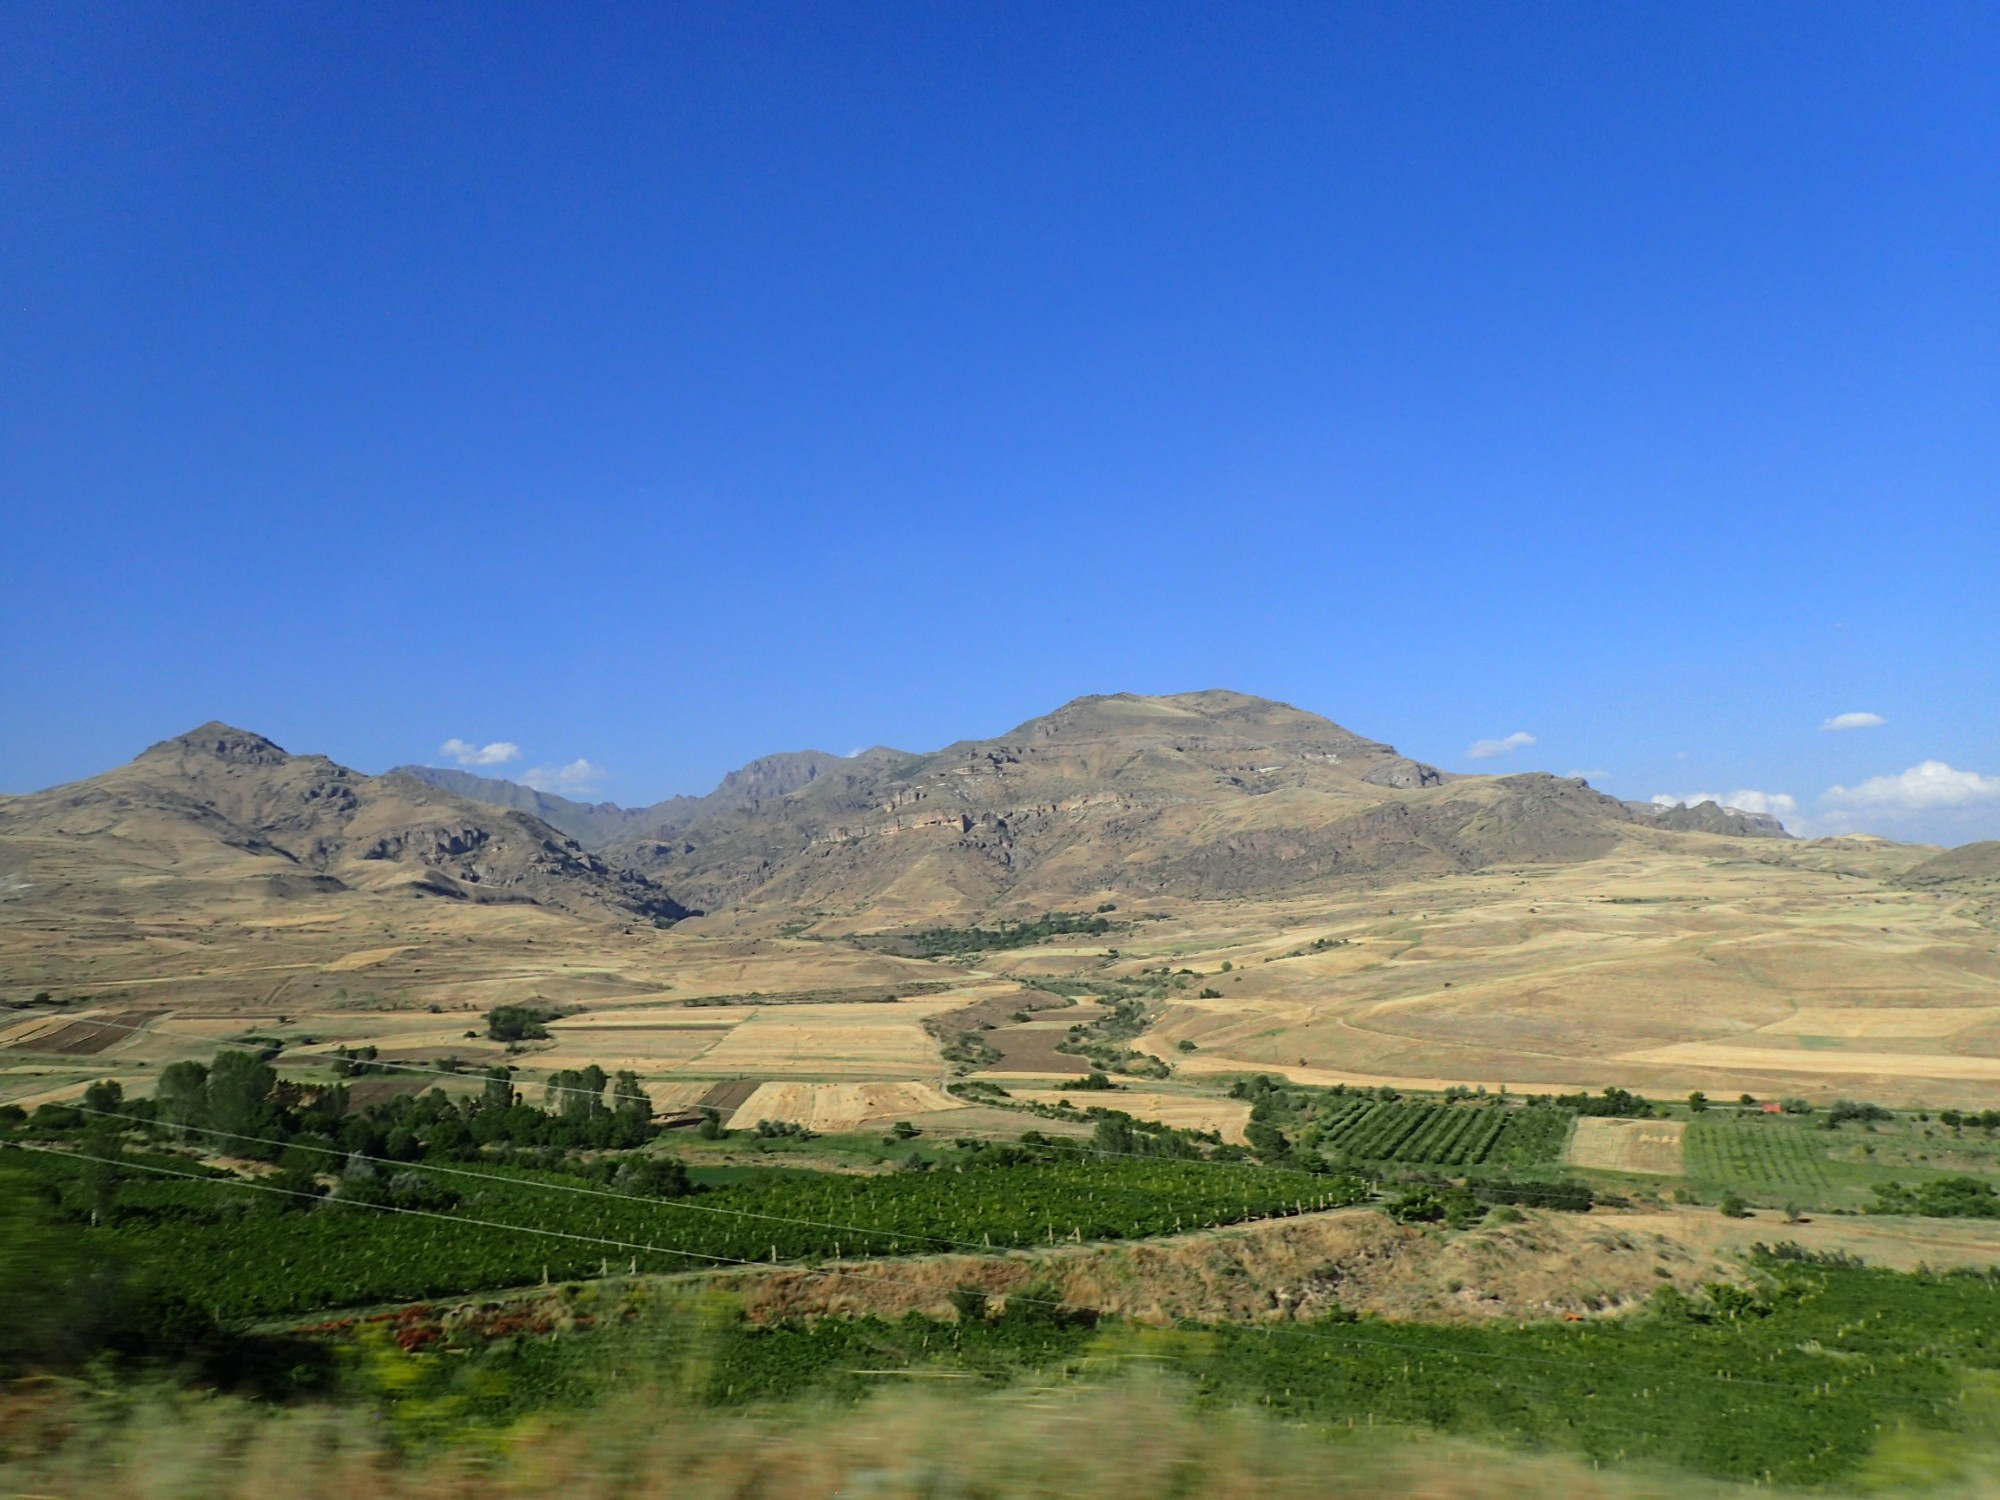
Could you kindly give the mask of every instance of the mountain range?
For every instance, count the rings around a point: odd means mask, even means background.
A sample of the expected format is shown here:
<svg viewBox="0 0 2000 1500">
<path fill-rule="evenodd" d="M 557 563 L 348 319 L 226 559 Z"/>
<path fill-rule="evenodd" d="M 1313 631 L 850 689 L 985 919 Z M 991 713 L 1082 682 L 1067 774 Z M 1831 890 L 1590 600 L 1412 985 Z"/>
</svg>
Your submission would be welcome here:
<svg viewBox="0 0 2000 1500">
<path fill-rule="evenodd" d="M 1351 887 L 1495 866 L 1568 863 L 1601 857 L 1634 840 L 1783 836 L 1775 823 L 1705 803 L 1693 809 L 1622 803 L 1579 780 L 1536 773 L 1484 777 L 1446 773 L 1292 706 L 1235 692 L 1211 691 L 1156 697 L 1121 694 L 1081 698 L 1002 735 L 919 755 L 880 747 L 848 758 L 809 750 L 765 757 L 729 774 L 711 793 L 634 808 L 579 803 L 504 781 L 436 768 L 404 767 L 373 777 L 217 722 L 160 743 L 114 771 L 44 792 L 0 798 L 0 879 L 21 887 L 206 888 L 222 880 L 294 897 L 354 889 L 477 903 L 520 902 L 599 919 L 673 921 L 693 912 L 780 910 L 861 918 L 880 924 L 1064 908 L 1124 896 L 1203 900 L 1287 897 L 1330 883 Z"/>
<path fill-rule="evenodd" d="M 1649 806 L 1641 812 L 1576 780 L 1541 774 L 1466 776 L 1443 772 L 1293 706 L 1224 690 L 1155 697 L 1122 694 L 1081 698 L 994 739 L 960 742 L 935 752 L 844 763 L 780 799 L 718 810 L 665 835 L 630 834 L 606 847 L 605 856 L 651 875 L 707 910 L 737 905 L 913 917 L 940 910 L 1048 909 L 1121 893 L 1203 900 L 1291 895 L 1326 882 L 1369 883 L 1504 864 L 1564 863 L 1602 856 L 1623 841 L 1663 829 L 1741 835 L 1782 832 L 1714 807 L 1677 819 Z"/>
</svg>

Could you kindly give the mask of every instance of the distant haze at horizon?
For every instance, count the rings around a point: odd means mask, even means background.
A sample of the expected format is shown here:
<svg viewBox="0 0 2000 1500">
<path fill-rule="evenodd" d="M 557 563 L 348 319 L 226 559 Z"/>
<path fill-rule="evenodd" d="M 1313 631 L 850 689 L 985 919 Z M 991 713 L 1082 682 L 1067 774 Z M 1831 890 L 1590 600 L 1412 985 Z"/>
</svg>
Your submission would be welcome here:
<svg viewBox="0 0 2000 1500">
<path fill-rule="evenodd" d="M 1578 774 L 1621 799 L 1716 797 L 1812 834 L 1853 830 L 1944 843 L 2000 837 L 2000 290 L 1989 252 L 2000 236 L 2000 10 L 1973 5 L 1761 13 L 1723 5 L 1530 8 L 883 7 L 862 11 L 694 6 L 556 13 L 441 5 L 415 21 L 309 8 L 24 10 L 1 68 L 0 498 L 9 526 L 0 572 L 0 792 L 88 777 L 211 718 L 371 771 L 422 761 L 630 806 L 706 790 L 761 755 L 992 737 L 1082 694 L 1229 688 L 1286 701 L 1450 772 Z"/>
</svg>

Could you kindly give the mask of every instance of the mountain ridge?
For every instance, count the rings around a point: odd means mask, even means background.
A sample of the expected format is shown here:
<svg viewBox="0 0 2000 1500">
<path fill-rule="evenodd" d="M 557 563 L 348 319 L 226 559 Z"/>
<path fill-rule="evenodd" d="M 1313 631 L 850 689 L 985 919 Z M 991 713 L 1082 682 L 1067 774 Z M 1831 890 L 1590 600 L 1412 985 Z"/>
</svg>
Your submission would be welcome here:
<svg viewBox="0 0 2000 1500">
<path fill-rule="evenodd" d="M 0 842 L 88 874 L 91 862 L 209 880 L 262 879 L 277 893 L 324 893 L 345 889 L 384 890 L 478 902 L 522 902 L 583 915 L 674 921 L 690 912 L 647 875 L 607 863 L 552 827 L 524 813 L 483 806 L 402 775 L 369 776 L 317 755 L 292 755 L 262 735 L 214 721 L 157 743 L 124 765 L 84 780 L 0 801 Z"/>
<path fill-rule="evenodd" d="M 1290 893 L 1327 879 L 1364 880 L 1469 868 L 1492 862 L 1584 859 L 1606 851 L 1638 821 L 1623 804 L 1578 782 L 1546 776 L 1472 777 L 1443 772 L 1292 705 L 1223 690 L 1152 697 L 1124 694 L 1084 696 L 988 740 L 971 740 L 808 786 L 773 806 L 722 813 L 664 839 L 630 838 L 609 847 L 606 854 L 668 881 L 706 909 L 745 904 L 926 914 L 992 906 L 1053 907 L 1113 891 L 1204 899 Z"/>
<path fill-rule="evenodd" d="M 764 755 L 726 773 L 711 792 L 700 796 L 680 794 L 636 808 L 610 803 L 584 804 L 501 778 L 483 777 L 463 770 L 404 764 L 385 774 L 407 775 L 472 800 L 531 813 L 595 851 L 628 837 L 662 837 L 719 813 L 789 795 L 841 767 L 874 766 L 902 759 L 906 753 L 879 746 L 847 758 L 812 749 Z"/>
<path fill-rule="evenodd" d="M 0 799 L 0 844 L 122 859 L 131 870 L 252 873 L 296 894 L 357 887 L 480 902 L 522 901 L 583 915 L 670 921 L 698 910 L 827 912 L 885 923 L 1057 909 L 1116 895 L 1202 900 L 1262 899 L 1488 868 L 1588 861 L 1636 840 L 1759 836 L 1770 831 L 1732 810 L 1634 808 L 1575 779 L 1534 772 L 1494 776 L 1449 774 L 1295 706 L 1224 689 L 1179 695 L 1085 695 L 998 735 L 918 754 L 880 748 L 848 758 L 811 750 L 762 757 L 730 773 L 704 798 L 677 797 L 639 809 L 576 803 L 506 782 L 438 768 L 401 767 L 373 778 L 318 756 L 294 756 L 264 737 L 216 721 L 150 747 L 122 768 L 45 792 Z"/>
</svg>

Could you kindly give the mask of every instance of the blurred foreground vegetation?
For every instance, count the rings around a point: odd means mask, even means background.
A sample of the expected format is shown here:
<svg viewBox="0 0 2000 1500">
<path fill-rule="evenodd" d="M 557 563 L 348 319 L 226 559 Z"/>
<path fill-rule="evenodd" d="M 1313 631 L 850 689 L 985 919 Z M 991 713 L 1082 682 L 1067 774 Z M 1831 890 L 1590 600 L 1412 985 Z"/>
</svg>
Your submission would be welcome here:
<svg viewBox="0 0 2000 1500">
<path fill-rule="evenodd" d="M 259 1060 L 216 1063 L 138 1108 L 106 1091 L 8 1123 L 0 1169 L 0 1495 L 384 1494 L 1083 1496 L 1678 1494 L 1749 1485 L 1853 1493 L 1999 1492 L 2000 1275 L 1890 1272 L 1783 1244 L 1761 1248 L 1742 1278 L 1679 1291 L 1668 1274 L 1643 1311 L 1615 1318 L 1448 1325 L 1355 1318 L 1158 1327 L 1102 1316 L 1043 1284 L 994 1298 L 966 1284 L 926 1314 L 757 1320 L 690 1269 L 953 1251 L 1002 1254 L 1068 1241 L 1122 1239 L 1367 1200 L 1372 1184 L 1333 1167 L 1401 1159 L 1442 1167 L 1498 1166 L 1491 1177 L 1407 1179 L 1382 1207 L 1416 1234 L 1450 1234 L 1500 1203 L 1591 1208 L 1590 1189 L 1549 1177 L 1572 1108 L 1463 1094 L 1435 1103 L 1243 1081 L 1253 1111 L 1247 1148 L 1097 1110 L 1090 1139 L 928 1143 L 910 1126 L 879 1143 L 911 1157 L 896 1171 L 686 1167 L 665 1142 L 640 1089 L 594 1072 L 561 1075 L 538 1110 L 497 1073 L 457 1100 L 438 1092 L 350 1111 L 338 1090 L 287 1086 Z M 1804 1172 L 1798 1125 L 1716 1120 L 1695 1138 L 1732 1170 Z M 1983 1182 L 1937 1178 L 1908 1191 L 1920 1213 L 1986 1215 L 1995 1200 Z"/>
<path fill-rule="evenodd" d="M 2000 1450 L 2000 1280 L 1979 1274 L 1901 1274 L 1821 1259 L 1781 1244 L 1759 1256 L 1747 1285 L 1715 1283 L 1691 1298 L 1664 1286 L 1644 1313 L 1612 1320 L 1450 1326 L 1357 1319 L 1159 1328 L 1099 1316 L 1033 1286 L 1001 1302 L 964 1287 L 950 1316 L 822 1317 L 759 1323 L 702 1283 L 619 1277 L 455 1303 L 420 1304 L 283 1332 L 215 1321 L 154 1290 L 157 1272 L 101 1234 L 60 1232 L 17 1191 L 6 1221 L 6 1305 L 26 1312 L 5 1352 L 11 1383 L 0 1419 L 0 1487 L 32 1494 L 227 1494 L 277 1484 L 284 1451 L 314 1455 L 282 1483 L 284 1493 L 552 1493 L 990 1495 L 1183 1495 L 1394 1493 L 1405 1483 L 1427 1494 L 1695 1492 L 1717 1483 L 1897 1492 L 1978 1482 Z M 1479 1444 L 1511 1456 L 1476 1466 L 1485 1489 L 1452 1477 L 1444 1442 Z M 142 1488 L 119 1466 L 144 1453 L 156 1479 Z M 1070 1440 L 1051 1450 L 1043 1437 L 1060 1413 Z"/>
</svg>

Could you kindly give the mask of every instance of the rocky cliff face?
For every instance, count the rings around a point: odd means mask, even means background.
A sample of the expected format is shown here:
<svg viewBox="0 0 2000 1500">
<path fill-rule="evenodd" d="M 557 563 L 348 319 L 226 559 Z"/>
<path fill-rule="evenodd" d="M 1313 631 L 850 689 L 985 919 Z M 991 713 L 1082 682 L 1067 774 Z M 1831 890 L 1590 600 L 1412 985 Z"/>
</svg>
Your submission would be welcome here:
<svg viewBox="0 0 2000 1500">
<path fill-rule="evenodd" d="M 1724 807 L 1712 800 L 1706 800 L 1691 807 L 1685 804 L 1666 806 L 1650 803 L 1628 802 L 1624 805 L 1637 817 L 1659 827 L 1681 832 L 1698 832 L 1738 837 L 1792 838 L 1779 820 L 1773 816 Z"/>
<path fill-rule="evenodd" d="M 550 825 L 590 850 L 598 850 L 623 837 L 655 827 L 671 826 L 703 800 L 695 797 L 674 797 L 643 808 L 627 808 L 611 803 L 584 803 L 543 792 L 505 779 L 484 777 L 452 768 L 404 765 L 385 774 L 406 776 L 470 802 L 526 813 Z"/>
<path fill-rule="evenodd" d="M 839 777 L 868 772 L 911 757 L 880 746 L 851 759 L 813 750 L 765 756 L 725 775 L 717 787 L 705 796 L 676 796 L 644 807 L 629 808 L 610 803 L 582 804 L 502 779 L 482 777 L 450 768 L 403 766 L 390 773 L 409 776 L 468 800 L 529 813 L 574 838 L 586 849 L 602 850 L 622 841 L 665 838 L 721 813 L 756 807 L 793 794 L 826 776 Z"/>
</svg>

